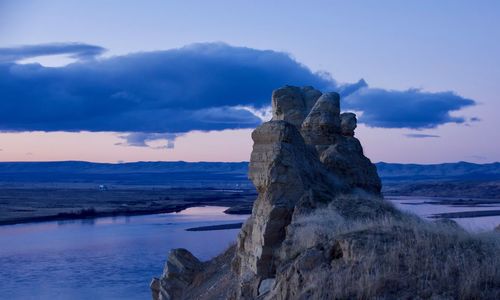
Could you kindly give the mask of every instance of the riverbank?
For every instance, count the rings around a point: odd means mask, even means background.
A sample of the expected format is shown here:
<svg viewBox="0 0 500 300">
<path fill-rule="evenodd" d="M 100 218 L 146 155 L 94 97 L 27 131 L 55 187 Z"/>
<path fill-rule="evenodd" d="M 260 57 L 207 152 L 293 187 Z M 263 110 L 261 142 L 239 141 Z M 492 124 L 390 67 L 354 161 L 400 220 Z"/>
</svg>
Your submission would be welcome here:
<svg viewBox="0 0 500 300">
<path fill-rule="evenodd" d="M 223 206 L 228 207 L 223 213 L 231 215 L 250 214 L 257 193 L 252 189 L 176 188 L 133 186 L 111 186 L 102 191 L 94 187 L 71 186 L 65 185 L 53 187 L 40 186 L 32 187 L 2 187 L 0 197 L 0 225 L 7 225 L 27 223 L 89 219 L 104 217 L 133 216 L 178 212 L 188 208 L 200 206 Z M 387 200 L 412 209 L 419 215 L 434 218 L 470 218 L 490 216 L 500 216 L 500 200 L 496 199 L 441 198 L 406 196 L 386 196 Z"/>
<path fill-rule="evenodd" d="M 36 222 L 59 221 L 81 219 L 89 219 L 101 217 L 130 216 L 177 212 L 191 207 L 204 206 L 223 206 L 231 208 L 224 213 L 231 214 L 248 214 L 256 196 L 255 191 L 250 189 L 224 189 L 202 188 L 193 189 L 181 188 L 141 187 L 107 187 L 103 191 L 96 188 L 88 188 L 63 186 L 65 187 L 3 187 L 0 196 L 0 225 L 7 225 Z"/>
</svg>

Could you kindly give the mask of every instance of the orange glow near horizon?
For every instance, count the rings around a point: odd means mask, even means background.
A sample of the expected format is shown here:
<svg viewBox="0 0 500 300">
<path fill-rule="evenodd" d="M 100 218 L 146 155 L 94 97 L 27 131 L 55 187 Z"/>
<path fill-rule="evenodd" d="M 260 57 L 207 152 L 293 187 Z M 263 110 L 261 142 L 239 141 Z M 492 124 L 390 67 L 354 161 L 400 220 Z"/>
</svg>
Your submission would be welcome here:
<svg viewBox="0 0 500 300">
<path fill-rule="evenodd" d="M 238 129 L 236 130 L 212 131 L 207 132 L 193 131 L 177 138 L 173 149 L 159 148 L 160 141 L 150 143 L 151 147 L 124 146 L 119 144 L 125 141 L 120 137 L 124 133 L 106 132 L 80 132 L 76 133 L 64 132 L 40 132 L 0 133 L 0 161 L 62 161 L 71 160 L 112 163 L 142 161 L 186 161 L 233 162 L 248 161 L 252 150 L 251 129 Z M 465 161 L 484 163 L 494 161 L 496 157 L 496 150 L 486 143 L 479 139 L 475 142 L 463 143 L 464 139 L 475 140 L 477 128 L 451 124 L 439 127 L 440 138 L 408 138 L 404 136 L 409 130 L 399 129 L 370 128 L 360 124 L 356 131 L 356 137 L 360 139 L 366 154 L 373 162 L 383 161 L 388 162 L 411 163 L 435 163 Z M 459 149 L 459 151 L 450 151 L 450 149 Z M 475 154 L 467 157 L 467 153 Z"/>
<path fill-rule="evenodd" d="M 123 133 L 105 132 L 81 132 L 77 133 L 63 132 L 38 132 L 0 133 L 0 161 L 62 161 L 71 160 L 114 163 L 118 162 L 151 161 L 245 161 L 249 159 L 252 142 L 250 136 L 252 130 L 235 130 L 213 131 L 206 132 L 194 131 L 177 138 L 173 149 L 116 145 L 124 141 L 120 138 Z"/>
</svg>

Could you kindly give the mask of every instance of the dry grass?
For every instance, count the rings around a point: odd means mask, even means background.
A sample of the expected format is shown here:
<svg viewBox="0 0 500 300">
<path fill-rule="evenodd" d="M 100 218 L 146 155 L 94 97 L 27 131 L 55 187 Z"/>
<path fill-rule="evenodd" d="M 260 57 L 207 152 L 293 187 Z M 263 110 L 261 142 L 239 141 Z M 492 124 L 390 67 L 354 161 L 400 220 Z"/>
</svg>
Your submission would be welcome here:
<svg viewBox="0 0 500 300">
<path fill-rule="evenodd" d="M 289 248 L 285 247 L 281 255 L 283 260 L 296 258 L 311 249 L 337 249 L 337 254 L 329 258 L 328 264 L 323 263 L 315 271 L 312 285 L 323 287 L 314 293 L 314 298 L 335 299 L 394 299 L 399 298 L 420 299 L 500 299 L 500 234 L 496 233 L 471 234 L 452 224 L 429 222 L 412 215 L 399 213 L 394 215 L 387 214 L 374 218 L 346 218 L 339 214 L 338 203 L 333 202 L 329 207 L 319 209 L 308 215 L 300 215 L 289 228 Z"/>
</svg>

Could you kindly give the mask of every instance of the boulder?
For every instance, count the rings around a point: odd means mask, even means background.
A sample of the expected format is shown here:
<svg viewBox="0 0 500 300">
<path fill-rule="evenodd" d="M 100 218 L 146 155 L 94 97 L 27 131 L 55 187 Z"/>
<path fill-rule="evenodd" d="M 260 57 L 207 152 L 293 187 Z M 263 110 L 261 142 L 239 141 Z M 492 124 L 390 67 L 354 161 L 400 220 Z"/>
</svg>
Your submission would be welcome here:
<svg viewBox="0 0 500 300">
<path fill-rule="evenodd" d="M 306 109 L 306 113 L 309 113 L 319 98 L 321 97 L 322 93 L 314 88 L 310 86 L 306 86 L 301 88 L 302 93 Z"/>
<path fill-rule="evenodd" d="M 202 263 L 186 249 L 179 248 L 171 250 L 164 268 L 161 278 L 154 278 L 150 285 L 153 295 L 153 299 L 158 300 L 164 300 L 181 299 L 186 288 L 192 281 L 196 273 L 201 270 Z"/>
<path fill-rule="evenodd" d="M 259 286 L 259 296 L 261 296 L 268 293 L 270 291 L 273 286 L 275 282 L 275 279 L 273 278 L 268 278 L 270 279 L 266 279 L 262 280 Z"/>
<path fill-rule="evenodd" d="M 320 153 L 330 145 L 335 143 L 340 133 L 340 99 L 339 94 L 333 92 L 323 94 L 317 101 L 301 125 L 301 132 L 304 139 L 307 144 L 315 146 L 319 153 Z"/>
<path fill-rule="evenodd" d="M 309 86 L 300 88 L 301 87 L 285 86 L 272 92 L 272 109 L 273 115 L 272 120 L 276 121 L 283 120 L 299 128 L 309 112 L 316 102 L 317 99 L 321 96 L 321 92 Z"/>
<path fill-rule="evenodd" d="M 326 168 L 341 178 L 352 188 L 358 188 L 377 195 L 381 195 L 382 184 L 377 172 L 376 166 L 365 156 L 364 156 L 362 147 L 358 139 L 350 136 L 340 136 L 335 144 L 329 146 L 326 150 L 322 152 L 320 159 Z"/>
</svg>

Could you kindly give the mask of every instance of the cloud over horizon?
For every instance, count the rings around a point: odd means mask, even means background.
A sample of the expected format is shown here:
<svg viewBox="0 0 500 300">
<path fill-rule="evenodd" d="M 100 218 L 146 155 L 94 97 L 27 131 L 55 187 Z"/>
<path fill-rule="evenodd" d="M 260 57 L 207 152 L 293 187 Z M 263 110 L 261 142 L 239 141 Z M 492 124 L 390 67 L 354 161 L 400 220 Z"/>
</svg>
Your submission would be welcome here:
<svg viewBox="0 0 500 300">
<path fill-rule="evenodd" d="M 397 91 L 370 88 L 364 80 L 351 84 L 340 85 L 327 74 L 314 72 L 292 58 L 287 53 L 232 46 L 221 43 L 195 44 L 176 49 L 137 53 L 107 58 L 99 58 L 105 49 L 99 46 L 76 43 L 64 44 L 49 44 L 0 49 L 0 131 L 107 131 L 131 133 L 126 139 L 128 145 L 145 146 L 148 140 L 161 138 L 156 134 L 164 134 L 167 141 L 174 140 L 176 135 L 195 130 L 218 130 L 244 128 L 252 128 L 261 123 L 261 115 L 270 104 L 271 91 L 283 85 L 311 85 L 323 91 L 337 90 L 343 97 L 342 108 L 362 111 L 360 122 L 373 127 L 398 128 L 431 128 L 448 122 L 463 123 L 465 118 L 453 117 L 448 113 L 476 103 L 472 100 L 463 98 L 451 92 L 430 93 L 417 90 Z M 41 56 L 63 54 L 78 60 L 74 63 L 60 67 L 45 67 L 39 64 L 18 64 L 20 60 Z"/>
</svg>

